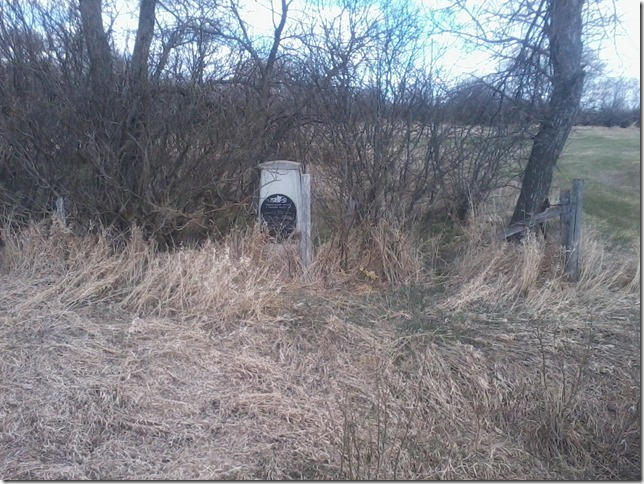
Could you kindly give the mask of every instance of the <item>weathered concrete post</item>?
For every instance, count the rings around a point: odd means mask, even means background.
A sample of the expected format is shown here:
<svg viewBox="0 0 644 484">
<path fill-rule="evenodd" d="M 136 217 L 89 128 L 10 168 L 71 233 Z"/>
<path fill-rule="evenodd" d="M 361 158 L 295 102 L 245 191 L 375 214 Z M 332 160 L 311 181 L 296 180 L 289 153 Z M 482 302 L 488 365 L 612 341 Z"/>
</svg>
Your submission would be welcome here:
<svg viewBox="0 0 644 484">
<path fill-rule="evenodd" d="M 282 160 L 264 162 L 260 164 L 260 184 L 258 220 L 267 230 L 274 242 L 281 243 L 294 239 L 299 240 L 300 252 L 303 266 L 307 267 L 311 262 L 312 254 L 311 246 L 310 175 L 301 173 L 301 164 L 297 162 Z"/>
<path fill-rule="evenodd" d="M 302 191 L 301 220 L 300 230 L 301 234 L 300 245 L 302 262 L 304 267 L 308 267 L 312 261 L 311 219 L 311 178 L 310 174 L 303 174 L 301 177 L 302 186 L 301 187 Z"/>
</svg>

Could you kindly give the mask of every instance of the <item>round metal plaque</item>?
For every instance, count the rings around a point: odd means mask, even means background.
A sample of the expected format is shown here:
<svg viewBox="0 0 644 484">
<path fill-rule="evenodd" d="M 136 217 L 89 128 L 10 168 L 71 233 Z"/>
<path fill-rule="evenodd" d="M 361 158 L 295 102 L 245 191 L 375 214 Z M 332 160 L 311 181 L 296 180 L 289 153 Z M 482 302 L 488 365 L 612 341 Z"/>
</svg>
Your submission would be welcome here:
<svg viewBox="0 0 644 484">
<path fill-rule="evenodd" d="M 282 240 L 286 239 L 292 234 L 296 227 L 297 211 L 295 204 L 288 196 L 281 194 L 274 194 L 267 197 L 262 203 L 260 208 L 260 212 L 262 219 L 266 224 L 268 228 L 270 236 Z"/>
</svg>

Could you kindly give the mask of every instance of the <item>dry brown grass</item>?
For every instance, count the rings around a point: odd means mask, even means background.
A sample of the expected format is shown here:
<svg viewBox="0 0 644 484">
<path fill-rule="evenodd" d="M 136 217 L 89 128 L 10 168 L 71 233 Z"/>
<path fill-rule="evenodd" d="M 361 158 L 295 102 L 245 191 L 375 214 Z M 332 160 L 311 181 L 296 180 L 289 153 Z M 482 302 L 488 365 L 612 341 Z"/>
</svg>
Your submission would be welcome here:
<svg viewBox="0 0 644 484">
<path fill-rule="evenodd" d="M 124 249 L 116 249 L 106 236 L 77 237 L 56 224 L 33 224 L 20 234 L 5 234 L 7 244 L 2 254 L 3 269 L 11 274 L 19 274 L 35 281 L 42 281 L 42 289 L 19 305 L 18 309 L 33 306 L 54 298 L 69 309 L 89 304 L 108 302 L 139 314 L 192 316 L 195 312 L 215 312 L 223 321 L 240 316 L 258 316 L 267 308 L 274 304 L 285 284 L 297 270 L 295 266 L 296 252 L 287 248 L 279 252 L 264 241 L 260 233 L 251 231 L 245 234 L 234 233 L 221 243 L 209 241 L 199 248 L 182 248 L 174 252 L 158 253 L 153 245 L 143 239 L 140 231 L 134 229 Z"/>
<path fill-rule="evenodd" d="M 417 252 L 405 252 L 408 241 L 383 227 L 374 229 L 368 250 L 355 250 L 354 272 L 342 275 L 331 246 L 321 249 L 308 273 L 298 267 L 294 251 L 267 246 L 257 233 L 234 234 L 222 242 L 160 254 L 135 232 L 125 249 L 116 251 L 104 237 L 78 239 L 59 228 L 40 225 L 22 234 L 3 234 L 0 289 L 0 477 L 7 479 L 494 479 L 631 479 L 640 477 L 639 320 L 632 307 L 639 298 L 634 269 L 626 263 L 620 277 L 603 275 L 601 268 L 612 267 L 611 256 L 595 249 L 577 289 L 559 277 L 554 248 L 533 239 L 518 247 L 488 246 L 473 236 L 448 281 L 447 291 L 427 304 L 394 298 L 394 307 L 373 297 L 402 282 L 435 284 L 421 269 Z M 429 331 L 411 335 L 399 329 L 413 311 L 428 315 L 420 322 L 440 321 L 442 337 Z M 564 303 L 553 306 L 557 289 Z"/>
<path fill-rule="evenodd" d="M 309 271 L 310 279 L 320 282 L 331 288 L 342 284 L 360 282 L 360 281 L 378 285 L 394 286 L 417 283 L 429 277 L 424 254 L 420 251 L 418 239 L 408 231 L 403 230 L 400 225 L 384 219 L 374 226 L 361 226 L 351 230 L 346 241 L 332 240 L 319 247 L 315 260 Z"/>
<path fill-rule="evenodd" d="M 580 278 L 577 283 L 570 283 L 563 271 L 563 250 L 560 239 L 552 229 L 547 242 L 540 236 L 530 232 L 518 245 L 495 240 L 495 226 L 482 223 L 478 220 L 465 227 L 465 239 L 463 254 L 450 269 L 449 284 L 451 294 L 443 304 L 444 309 L 457 310 L 478 306 L 514 307 L 518 305 L 534 314 L 565 312 L 579 307 L 590 306 L 596 310 L 609 311 L 616 307 L 629 306 L 640 291 L 639 250 L 614 252 L 607 251 L 606 246 L 592 226 L 587 226 L 582 240 Z"/>
</svg>

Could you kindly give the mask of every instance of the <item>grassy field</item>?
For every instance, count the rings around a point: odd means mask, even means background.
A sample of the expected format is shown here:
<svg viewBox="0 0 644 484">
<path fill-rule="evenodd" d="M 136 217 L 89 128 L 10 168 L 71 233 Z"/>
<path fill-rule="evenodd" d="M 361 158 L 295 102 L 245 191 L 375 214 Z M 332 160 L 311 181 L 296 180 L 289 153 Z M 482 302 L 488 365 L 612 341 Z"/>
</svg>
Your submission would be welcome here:
<svg viewBox="0 0 644 484">
<path fill-rule="evenodd" d="M 590 226 L 585 232 L 581 279 L 573 285 L 562 276 L 560 247 L 556 236 L 509 244 L 492 240 L 496 230 L 482 217 L 461 228 L 452 260 L 436 271 L 442 256 L 440 236 L 425 242 L 426 253 L 420 253 L 412 236 L 382 223 L 351 247 L 349 270 L 340 270 L 338 250 L 328 243 L 319 247 L 312 266 L 302 273 L 293 251 L 267 246 L 257 232 L 235 233 L 223 240 L 169 253 L 157 253 L 136 232 L 124 250 L 114 251 L 105 236 L 77 237 L 54 223 L 35 225 L 20 233 L 2 232 L 5 245 L 0 251 L 0 473 L 1 479 L 173 479 L 471 480 L 641 479 L 640 252 L 610 249 Z M 620 170 L 605 167 L 590 145 L 605 140 L 634 150 L 632 131 L 578 130 L 571 141 L 559 176 L 582 176 L 610 201 L 615 212 L 609 218 L 594 210 L 599 200 L 588 194 L 587 215 L 604 231 L 624 215 L 622 238 L 633 237 L 624 207 L 633 207 L 635 173 L 626 154 L 619 158 Z M 619 186 L 629 193 L 623 206 L 611 189 Z"/>
<path fill-rule="evenodd" d="M 625 128 L 575 127 L 559 162 L 559 170 L 555 175 L 553 192 L 558 193 L 559 189 L 570 188 L 573 178 L 583 178 L 586 183 L 584 203 L 584 212 L 588 217 L 590 222 L 598 227 L 604 235 L 610 238 L 616 243 L 639 244 L 641 229 L 640 225 L 641 193 L 640 128 Z"/>
</svg>

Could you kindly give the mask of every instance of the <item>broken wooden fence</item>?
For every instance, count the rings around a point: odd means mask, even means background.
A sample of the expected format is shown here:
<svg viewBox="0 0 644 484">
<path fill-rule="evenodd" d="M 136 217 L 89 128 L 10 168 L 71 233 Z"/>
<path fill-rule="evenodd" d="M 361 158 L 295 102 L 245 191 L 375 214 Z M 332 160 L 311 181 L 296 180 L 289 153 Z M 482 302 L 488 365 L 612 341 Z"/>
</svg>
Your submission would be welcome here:
<svg viewBox="0 0 644 484">
<path fill-rule="evenodd" d="M 573 179 L 572 190 L 561 190 L 559 204 L 551 206 L 544 211 L 534 215 L 528 220 L 510 226 L 499 233 L 499 239 L 504 240 L 535 227 L 549 219 L 560 217 L 562 242 L 565 249 L 564 270 L 571 281 L 578 281 L 580 272 L 580 245 L 582 229 L 582 213 L 584 180 L 578 179 Z"/>
</svg>

